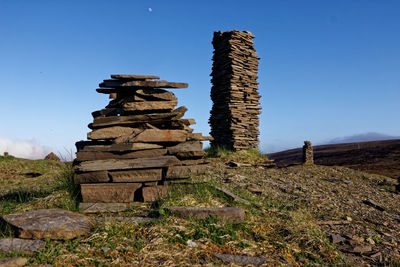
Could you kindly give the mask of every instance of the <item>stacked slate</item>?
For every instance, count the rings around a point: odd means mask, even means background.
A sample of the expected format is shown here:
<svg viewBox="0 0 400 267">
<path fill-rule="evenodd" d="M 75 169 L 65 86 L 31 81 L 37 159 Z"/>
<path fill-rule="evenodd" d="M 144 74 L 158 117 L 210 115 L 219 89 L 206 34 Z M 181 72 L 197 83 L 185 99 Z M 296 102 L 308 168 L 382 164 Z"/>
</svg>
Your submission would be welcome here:
<svg viewBox="0 0 400 267">
<path fill-rule="evenodd" d="M 187 88 L 188 84 L 163 81 L 157 76 L 133 75 L 111 75 L 111 79 L 102 82 L 96 92 L 108 94 L 113 98 L 105 108 L 92 113 L 94 120 L 88 126 L 92 131 L 87 134 L 89 141 L 80 141 L 76 143 L 77 155 L 74 165 L 75 173 L 75 183 L 80 184 L 83 203 L 125 203 L 134 201 L 141 201 L 150 202 L 166 195 L 166 186 L 171 180 L 188 178 L 205 170 L 206 165 L 203 157 L 205 153 L 202 149 L 202 141 L 211 139 L 198 133 L 194 133 L 190 126 L 196 122 L 192 119 L 182 119 L 187 109 L 183 106 L 176 108 L 177 102 L 176 96 L 171 92 L 160 88 Z"/>
<path fill-rule="evenodd" d="M 314 160 L 313 149 L 312 145 L 310 141 L 304 141 L 303 152 L 303 163 L 306 164 L 314 164 Z"/>
<path fill-rule="evenodd" d="M 212 75 L 211 81 L 213 85 L 211 89 L 211 97 L 213 104 L 209 121 L 211 128 L 211 136 L 215 139 L 211 142 L 211 146 L 219 146 L 228 148 L 234 150 L 239 150 L 249 148 L 257 148 L 259 143 L 258 137 L 259 133 L 259 120 L 258 115 L 261 113 L 259 104 L 258 84 L 257 80 L 258 66 L 258 57 L 254 47 L 252 39 L 256 36 L 247 31 L 242 32 L 236 30 L 224 32 L 214 32 L 213 43 L 214 49 Z"/>
</svg>

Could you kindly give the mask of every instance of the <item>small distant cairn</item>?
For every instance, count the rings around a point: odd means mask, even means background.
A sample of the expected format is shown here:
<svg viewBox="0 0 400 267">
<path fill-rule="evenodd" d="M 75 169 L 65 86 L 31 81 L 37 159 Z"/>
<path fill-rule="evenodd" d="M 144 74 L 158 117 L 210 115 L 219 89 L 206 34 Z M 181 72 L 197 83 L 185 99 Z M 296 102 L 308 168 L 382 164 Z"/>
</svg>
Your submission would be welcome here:
<svg viewBox="0 0 400 267">
<path fill-rule="evenodd" d="M 310 141 L 304 141 L 303 152 L 303 163 L 306 164 L 314 164 L 314 160 L 313 149 L 312 145 Z"/>
<path fill-rule="evenodd" d="M 258 84 L 257 80 L 258 66 L 258 57 L 254 47 L 252 39 L 256 37 L 249 32 L 235 30 L 225 32 L 215 31 L 212 43 L 214 47 L 213 66 L 211 75 L 212 79 L 211 98 L 213 103 L 209 121 L 211 128 L 210 134 L 214 139 L 211 143 L 211 147 L 225 147 L 234 150 L 240 150 L 250 148 L 257 148 L 259 143 L 258 137 L 259 133 L 259 120 L 258 115 L 261 113 L 259 104 Z"/>
<path fill-rule="evenodd" d="M 47 160 L 51 160 L 59 162 L 61 161 L 59 157 L 55 154 L 53 152 L 49 153 L 47 156 L 46 155 L 44 159 Z"/>
<path fill-rule="evenodd" d="M 94 120 L 88 127 L 93 130 L 87 134 L 89 141 L 80 141 L 76 143 L 77 155 L 74 165 L 75 173 L 75 183 L 80 184 L 83 203 L 128 203 L 134 201 L 151 202 L 166 196 L 168 183 L 173 180 L 186 178 L 203 172 L 207 166 L 201 141 L 210 140 L 209 136 L 205 137 L 200 133 L 194 133 L 190 126 L 195 123 L 194 119 L 182 119 L 187 109 L 184 105 L 176 109 L 177 97 L 171 92 L 160 88 L 187 88 L 189 84 L 161 81 L 158 76 L 142 75 L 111 75 L 111 79 L 105 80 L 100 84 L 99 93 L 109 94 L 112 99 L 104 109 L 92 113 Z"/>
<path fill-rule="evenodd" d="M 4 157 L 8 157 L 9 155 L 9 153 L 8 152 L 4 152 Z"/>
</svg>

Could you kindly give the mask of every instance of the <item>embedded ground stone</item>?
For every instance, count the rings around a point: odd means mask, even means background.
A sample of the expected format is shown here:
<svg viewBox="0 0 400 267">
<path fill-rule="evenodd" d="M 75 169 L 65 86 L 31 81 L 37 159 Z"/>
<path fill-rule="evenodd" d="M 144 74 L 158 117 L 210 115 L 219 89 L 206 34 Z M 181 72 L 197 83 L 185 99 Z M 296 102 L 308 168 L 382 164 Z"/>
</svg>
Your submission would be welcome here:
<svg viewBox="0 0 400 267">
<path fill-rule="evenodd" d="M 37 251 L 46 244 L 46 242 L 41 240 L 34 240 L 15 238 L 7 238 L 3 239 L 0 239 L 0 251 L 3 253 L 16 253 L 31 254 Z"/>
<path fill-rule="evenodd" d="M 25 265 L 28 261 L 28 259 L 27 258 L 19 257 L 12 257 L 8 258 L 0 258 L 0 267 L 16 267 L 25 266 Z"/>
<path fill-rule="evenodd" d="M 91 226 L 89 219 L 84 215 L 60 209 L 40 209 L 32 211 L 16 213 L 2 216 L 3 220 L 17 229 L 18 236 L 19 238 L 34 239 L 42 239 L 46 238 L 53 239 L 71 239 L 81 235 L 85 235 L 90 232 Z"/>
</svg>

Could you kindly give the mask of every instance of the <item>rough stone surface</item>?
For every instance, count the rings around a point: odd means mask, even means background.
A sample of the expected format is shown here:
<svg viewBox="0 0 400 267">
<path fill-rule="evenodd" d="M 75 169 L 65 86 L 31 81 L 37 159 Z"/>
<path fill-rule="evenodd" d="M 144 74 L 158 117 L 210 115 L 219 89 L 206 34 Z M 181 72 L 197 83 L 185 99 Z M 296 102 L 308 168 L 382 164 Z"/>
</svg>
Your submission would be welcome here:
<svg viewBox="0 0 400 267">
<path fill-rule="evenodd" d="M 165 198 L 167 195 L 167 187 L 165 186 L 159 185 L 161 186 L 151 186 L 143 187 L 142 190 L 143 201 L 146 202 L 153 202 L 159 199 Z"/>
<path fill-rule="evenodd" d="M 308 164 L 314 164 L 314 158 L 312 145 L 310 141 L 304 141 L 303 152 L 303 163 Z"/>
<path fill-rule="evenodd" d="M 89 214 L 94 213 L 117 212 L 119 212 L 124 211 L 129 208 L 130 204 L 128 203 L 80 203 L 79 206 L 79 210 L 83 213 Z"/>
<path fill-rule="evenodd" d="M 4 253 L 18 253 L 31 254 L 37 251 L 46 244 L 46 242 L 41 240 L 34 240 L 15 238 L 7 238 L 3 239 L 0 239 L 0 251 Z"/>
<path fill-rule="evenodd" d="M 74 182 L 77 184 L 88 183 L 100 183 L 109 182 L 110 179 L 107 171 L 93 171 L 95 172 L 91 172 L 81 173 L 75 174 L 74 178 Z"/>
<path fill-rule="evenodd" d="M 245 266 L 248 265 L 259 266 L 267 262 L 265 258 L 257 257 L 244 256 L 225 254 L 215 254 L 214 256 L 219 259 L 223 261 L 225 263 L 233 263 L 239 265 Z"/>
<path fill-rule="evenodd" d="M 81 184 L 81 188 L 82 200 L 85 203 L 126 203 L 134 201 L 134 192 L 142 186 L 140 183 L 100 183 L 98 184 Z"/>
<path fill-rule="evenodd" d="M 190 166 L 174 166 L 168 167 L 166 175 L 166 179 L 175 179 L 188 178 L 192 176 L 200 174 L 205 172 L 208 167 L 208 165 L 194 165 Z"/>
<path fill-rule="evenodd" d="M 204 164 L 201 140 L 210 140 L 210 137 L 205 137 L 200 133 L 194 133 L 190 125 L 195 124 L 195 119 L 182 119 L 187 109 L 184 105 L 175 109 L 178 101 L 174 93 L 160 88 L 186 88 L 188 84 L 180 83 L 173 83 L 161 80 L 156 76 L 116 74 L 101 83 L 96 91 L 100 93 L 108 94 L 111 99 L 109 103 L 105 108 L 92 112 L 93 120 L 88 126 L 92 131 L 88 133 L 88 141 L 80 141 L 76 143 L 77 156 L 74 162 L 75 178 L 75 183 L 81 184 L 83 203 L 93 203 L 89 205 L 80 205 L 84 212 L 97 212 L 103 210 L 123 209 L 120 205 L 106 206 L 97 203 L 124 203 L 143 200 L 147 202 L 153 201 L 166 195 L 165 185 L 173 179 L 179 179 L 178 175 L 167 180 L 166 175 L 168 167 L 175 166 Z M 188 167 L 180 171 L 180 176 L 188 176 L 189 173 L 198 172 L 200 168 Z"/>
<path fill-rule="evenodd" d="M 13 257 L 9 258 L 0 258 L 0 267 L 16 267 L 25 266 L 25 265 L 28 261 L 28 259 L 27 258 L 19 257 Z"/>
<path fill-rule="evenodd" d="M 210 134 L 215 139 L 211 142 L 211 146 L 216 147 L 220 146 L 235 150 L 258 147 L 259 123 L 258 115 L 261 113 L 259 104 L 258 84 L 257 80 L 258 66 L 258 57 L 252 41 L 254 37 L 250 32 L 233 30 L 225 32 L 214 32 L 213 43 L 214 48 L 212 78 L 211 98 L 213 102 L 209 121 L 211 128 Z"/>
<path fill-rule="evenodd" d="M 221 220 L 240 223 L 244 221 L 245 215 L 245 211 L 240 208 L 229 207 L 219 208 L 208 208 L 186 207 L 170 207 L 169 209 L 174 216 L 186 218 L 191 218 L 202 219 L 206 218 L 210 216 L 214 216 Z"/>
<path fill-rule="evenodd" d="M 71 239 L 81 235 L 89 234 L 91 227 L 89 219 L 84 215 L 60 209 L 40 209 L 38 210 L 11 214 L 2 216 L 3 220 L 17 229 L 18 237 L 20 238 L 35 239 L 42 239 L 46 238 L 53 239 Z"/>
<path fill-rule="evenodd" d="M 110 172 L 110 176 L 112 177 L 112 181 L 115 182 L 143 182 L 158 181 L 162 179 L 162 170 L 163 169 L 160 168 L 156 169 L 141 169 L 137 170 L 119 171 L 114 171 Z"/>
<path fill-rule="evenodd" d="M 47 160 L 51 160 L 60 162 L 60 158 L 55 154 L 52 152 L 50 153 L 43 159 Z"/>
</svg>

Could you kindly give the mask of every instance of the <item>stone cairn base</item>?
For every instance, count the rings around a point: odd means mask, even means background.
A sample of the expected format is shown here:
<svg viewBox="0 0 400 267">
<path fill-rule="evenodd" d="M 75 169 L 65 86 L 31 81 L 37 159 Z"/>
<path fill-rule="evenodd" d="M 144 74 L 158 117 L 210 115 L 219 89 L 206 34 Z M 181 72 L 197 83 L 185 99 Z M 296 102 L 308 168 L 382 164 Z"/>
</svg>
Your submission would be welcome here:
<svg viewBox="0 0 400 267">
<path fill-rule="evenodd" d="M 311 142 L 309 141 L 304 141 L 303 152 L 303 163 L 308 164 L 314 164 L 313 148 Z"/>
<path fill-rule="evenodd" d="M 206 166 L 201 141 L 210 140 L 210 137 L 204 137 L 199 133 L 194 133 L 190 126 L 196 122 L 192 119 L 181 119 L 187 110 L 184 106 L 177 108 L 177 97 L 171 92 L 160 88 L 187 88 L 187 83 L 174 83 L 161 80 L 156 76 L 132 75 L 111 75 L 111 79 L 102 81 L 97 92 L 107 94 L 114 98 L 104 109 L 93 112 L 94 121 L 88 127 L 93 130 L 87 134 L 89 141 L 80 141 L 76 143 L 77 151 L 76 159 L 74 163 L 75 177 L 75 183 L 80 184 L 83 203 L 128 203 L 134 201 L 152 202 L 166 195 L 167 191 L 166 185 L 172 180 L 188 178 L 193 175 L 203 172 Z"/>
<path fill-rule="evenodd" d="M 220 146 L 235 150 L 239 150 L 249 148 L 257 148 L 259 143 L 258 137 L 259 133 L 259 117 L 260 112 L 257 76 L 258 70 L 258 57 L 252 42 L 254 36 L 249 32 L 233 31 L 224 32 L 214 32 L 213 42 L 214 50 L 212 76 L 211 98 L 213 102 L 211 113 L 209 121 L 211 128 L 211 135 L 214 139 L 211 143 L 212 147 Z"/>
</svg>

